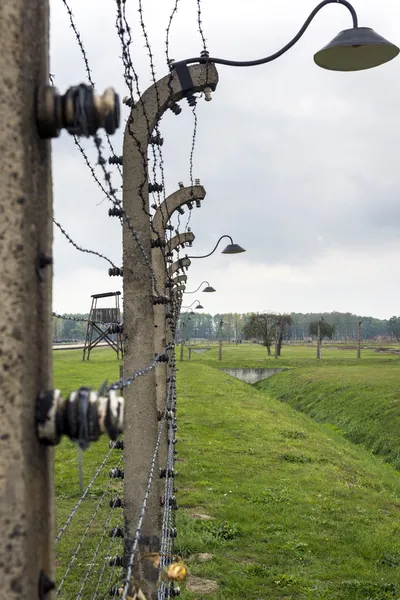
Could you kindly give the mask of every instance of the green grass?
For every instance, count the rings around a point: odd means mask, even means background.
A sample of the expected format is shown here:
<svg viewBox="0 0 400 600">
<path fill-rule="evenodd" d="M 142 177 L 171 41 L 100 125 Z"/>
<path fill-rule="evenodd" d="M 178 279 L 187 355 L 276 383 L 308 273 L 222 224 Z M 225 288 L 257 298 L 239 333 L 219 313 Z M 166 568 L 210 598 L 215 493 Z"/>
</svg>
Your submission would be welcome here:
<svg viewBox="0 0 400 600">
<path fill-rule="evenodd" d="M 319 422 L 329 422 L 340 428 L 346 437 L 354 443 L 363 445 L 374 453 L 381 456 L 400 470 L 400 393 L 399 389 L 400 373 L 400 362 L 398 358 L 376 366 L 364 361 L 359 361 L 344 368 L 323 360 L 319 365 L 297 368 L 281 373 L 277 376 L 258 383 L 256 387 L 304 412 Z"/>
<path fill-rule="evenodd" d="M 177 538 L 176 549 L 188 562 L 192 575 L 217 581 L 220 590 L 208 596 L 210 600 L 321 599 L 327 600 L 400 599 L 400 474 L 390 465 L 344 438 L 340 431 L 314 421 L 266 392 L 240 382 L 219 371 L 219 367 L 287 367 L 291 368 L 267 381 L 283 382 L 310 369 L 335 372 L 340 381 L 352 381 L 352 373 L 370 373 L 370 384 L 384 370 L 393 374 L 393 386 L 399 358 L 365 351 L 361 363 L 354 358 L 355 351 L 326 351 L 320 366 L 315 359 L 315 348 L 284 348 L 281 360 L 267 359 L 265 349 L 259 346 L 225 346 L 222 362 L 217 360 L 218 348 L 178 364 L 178 486 Z M 79 352 L 69 351 L 55 353 L 55 384 L 66 393 L 84 383 L 99 386 L 103 380 L 118 378 L 118 363 L 110 350 L 98 350 L 89 363 L 82 363 Z M 65 442 L 56 449 L 57 520 L 60 527 L 79 497 L 76 447 Z M 59 576 L 63 573 L 108 480 L 107 472 L 121 454 L 114 450 L 108 469 L 80 510 L 58 547 Z M 76 560 L 62 598 L 75 597 L 103 528 L 108 509 L 108 503 Z M 84 475 L 86 484 L 107 452 L 107 441 L 99 441 L 84 456 Z M 194 556 L 200 552 L 212 552 L 214 558 L 201 564 Z M 209 522 L 192 517 L 194 513 L 204 513 L 214 517 Z M 182 594 L 183 600 L 194 600 L 201 597 L 186 590 Z M 107 550 L 101 551 L 95 570 L 97 575 Z M 92 598 L 94 578 L 87 583 L 91 594 L 82 596 Z"/>
</svg>

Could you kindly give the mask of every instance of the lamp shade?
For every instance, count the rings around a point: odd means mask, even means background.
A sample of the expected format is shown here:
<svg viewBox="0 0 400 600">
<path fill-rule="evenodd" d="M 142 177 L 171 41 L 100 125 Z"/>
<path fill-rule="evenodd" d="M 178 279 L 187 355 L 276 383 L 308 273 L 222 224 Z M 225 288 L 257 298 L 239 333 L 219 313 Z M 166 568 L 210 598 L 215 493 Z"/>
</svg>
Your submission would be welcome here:
<svg viewBox="0 0 400 600">
<path fill-rule="evenodd" d="M 211 286 L 207 286 L 201 291 L 209 293 L 214 292 L 216 292 L 216 290 Z"/>
<path fill-rule="evenodd" d="M 232 244 L 227 245 L 225 249 L 221 252 L 224 254 L 235 254 L 245 252 L 246 250 L 239 245 L 237 244 L 232 243 Z"/>
<path fill-rule="evenodd" d="M 196 311 L 198 309 L 204 309 L 204 307 L 200 304 L 195 307 Z"/>
<path fill-rule="evenodd" d="M 314 60 L 316 64 L 322 68 L 335 71 L 342 71 L 346 72 L 363 70 L 375 67 L 383 64 L 391 60 L 397 56 L 400 51 L 398 47 L 382 37 L 370 28 L 364 27 L 358 27 L 341 31 L 330 43 L 314 55 Z"/>
</svg>

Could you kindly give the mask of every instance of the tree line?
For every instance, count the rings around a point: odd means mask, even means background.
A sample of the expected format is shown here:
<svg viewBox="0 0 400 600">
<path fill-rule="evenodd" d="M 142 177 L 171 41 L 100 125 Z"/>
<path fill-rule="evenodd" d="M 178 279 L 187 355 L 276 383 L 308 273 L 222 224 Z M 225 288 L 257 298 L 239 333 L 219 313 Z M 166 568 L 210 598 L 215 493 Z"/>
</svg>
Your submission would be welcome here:
<svg viewBox="0 0 400 600">
<path fill-rule="evenodd" d="M 316 333 L 310 332 L 310 323 L 315 323 L 322 319 L 324 323 L 335 328 L 330 338 L 338 341 L 357 340 L 358 322 L 361 321 L 361 336 L 363 340 L 371 340 L 386 336 L 392 339 L 400 340 L 400 317 L 393 316 L 390 320 L 384 320 L 347 313 L 333 312 L 329 313 L 289 313 L 290 320 L 286 321 L 282 339 L 293 341 L 315 337 Z M 223 320 L 222 331 L 222 338 L 224 342 L 245 340 L 245 325 L 250 320 L 253 313 L 220 313 L 213 315 L 205 313 L 198 313 L 191 315 L 187 314 L 181 316 L 180 323 L 185 322 L 184 333 L 186 340 L 196 338 L 214 341 L 218 339 L 220 321 Z M 81 341 L 85 339 L 87 323 L 60 319 L 53 317 L 53 340 L 60 340 L 72 339 Z M 88 313 L 69 313 L 62 316 L 88 319 Z M 270 315 L 269 322 L 278 315 L 272 313 L 260 313 Z M 178 333 L 178 339 L 180 339 L 181 329 L 179 326 Z"/>
</svg>

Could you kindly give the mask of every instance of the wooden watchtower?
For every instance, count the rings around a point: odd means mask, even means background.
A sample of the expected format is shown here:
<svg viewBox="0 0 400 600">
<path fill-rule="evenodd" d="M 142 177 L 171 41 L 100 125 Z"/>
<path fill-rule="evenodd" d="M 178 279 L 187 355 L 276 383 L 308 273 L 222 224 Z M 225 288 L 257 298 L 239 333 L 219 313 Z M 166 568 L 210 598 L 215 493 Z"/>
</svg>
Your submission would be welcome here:
<svg viewBox="0 0 400 600">
<path fill-rule="evenodd" d="M 89 360 L 91 350 L 101 342 L 107 343 L 117 354 L 117 359 L 123 358 L 123 345 L 121 317 L 119 298 L 122 292 L 118 291 L 91 295 L 92 301 L 88 322 L 85 344 L 83 352 L 83 360 Z M 115 306 L 110 308 L 98 308 L 97 303 L 99 299 L 108 298 L 115 297 Z M 114 324 L 114 332 L 112 326 Z"/>
</svg>

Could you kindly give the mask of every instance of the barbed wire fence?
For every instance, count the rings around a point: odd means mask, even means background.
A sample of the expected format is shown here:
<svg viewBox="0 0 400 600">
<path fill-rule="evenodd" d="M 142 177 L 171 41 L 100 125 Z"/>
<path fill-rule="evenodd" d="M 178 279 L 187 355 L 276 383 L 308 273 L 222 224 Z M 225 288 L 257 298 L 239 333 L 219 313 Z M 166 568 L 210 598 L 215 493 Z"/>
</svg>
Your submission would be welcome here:
<svg viewBox="0 0 400 600">
<path fill-rule="evenodd" d="M 169 54 L 169 39 L 171 26 L 178 9 L 179 0 L 175 1 L 168 22 L 165 45 L 168 70 L 168 98 L 162 100 L 156 75 L 154 58 L 145 22 L 145 13 L 142 0 L 138 0 L 139 21 L 148 56 L 151 78 L 159 116 L 153 124 L 139 86 L 139 78 L 131 58 L 132 35 L 126 12 L 126 0 L 116 0 L 116 30 L 121 44 L 125 83 L 129 94 L 123 101 L 130 109 L 125 130 L 141 157 L 143 178 L 138 184 L 142 214 L 148 218 L 151 235 L 151 251 L 127 211 L 112 180 L 114 176 L 105 164 L 116 165 L 118 174 L 123 177 L 124 157 L 116 154 L 108 133 L 105 138 L 112 155 L 106 161 L 102 137 L 97 132 L 93 137 L 97 158 L 96 165 L 92 163 L 78 136 L 74 134 L 74 142 L 101 193 L 113 204 L 108 214 L 118 218 L 139 249 L 152 283 L 154 311 L 170 332 L 165 336 L 155 337 L 156 357 L 149 363 L 129 374 L 125 367 L 119 380 L 103 387 L 98 393 L 85 391 L 84 386 L 63 401 L 67 407 L 78 401 L 78 433 L 71 434 L 71 424 L 62 432 L 78 442 L 78 448 L 87 447 L 90 441 L 88 413 L 90 393 L 97 403 L 115 404 L 114 391 L 124 392 L 140 377 L 145 377 L 162 367 L 165 379 L 162 398 L 157 398 L 158 414 L 157 437 L 148 471 L 146 488 L 133 538 L 126 527 L 124 488 L 125 473 L 123 456 L 114 461 L 115 451 L 124 449 L 125 461 L 127 457 L 121 425 L 117 438 L 113 437 L 108 451 L 87 486 L 81 493 L 56 535 L 56 547 L 61 549 L 63 558 L 56 587 L 56 597 L 80 599 L 113 597 L 138 598 L 144 592 L 136 576 L 147 556 L 143 555 L 141 531 L 151 506 L 151 499 L 160 476 L 165 483 L 161 499 L 162 525 L 159 541 L 157 570 L 165 574 L 173 561 L 173 541 L 176 535 L 174 511 L 177 507 L 174 491 L 174 472 L 176 420 L 176 384 L 174 342 L 180 303 L 167 289 L 171 277 L 168 273 L 174 250 L 178 257 L 178 273 L 183 269 L 179 261 L 179 248 L 185 246 L 185 238 L 179 238 L 180 217 L 188 208 L 187 233 L 194 201 L 200 206 L 200 199 L 196 196 L 193 163 L 197 133 L 196 96 L 192 92 L 185 94 L 194 119 L 194 126 L 189 157 L 189 189 L 179 184 L 182 199 L 174 200 L 165 194 L 165 169 L 159 120 L 166 107 L 178 116 L 182 109 L 174 100 L 174 72 Z M 108 274 L 122 276 L 124 281 L 131 267 L 125 263 L 123 269 L 102 252 L 86 248 L 74 240 L 74 236 L 57 220 L 53 219 L 54 224 L 65 238 L 77 251 L 95 256 L 111 265 Z M 68 1 L 62 0 L 82 56 L 89 85 L 95 87 L 87 52 Z M 133 112 L 138 105 L 141 109 L 150 148 L 151 162 L 133 124 Z M 167 576 L 160 579 L 156 586 L 158 600 L 177 594 L 173 579 Z M 87 325 L 89 318 L 52 312 L 53 318 Z M 178 218 L 175 232 L 177 240 L 173 245 L 171 217 L 176 214 Z M 124 327 L 123 323 L 98 323 L 103 325 Z M 160 278 L 160 263 L 154 262 L 157 256 L 161 257 L 162 273 Z M 70 551 L 68 562 L 64 558 L 67 547 Z M 198 1 L 198 24 L 202 10 Z M 89 499 L 94 510 L 88 511 Z M 148 195 L 153 198 L 149 207 Z M 162 448 L 167 441 L 166 453 Z M 205 40 L 201 29 L 204 49 Z"/>
</svg>

